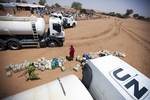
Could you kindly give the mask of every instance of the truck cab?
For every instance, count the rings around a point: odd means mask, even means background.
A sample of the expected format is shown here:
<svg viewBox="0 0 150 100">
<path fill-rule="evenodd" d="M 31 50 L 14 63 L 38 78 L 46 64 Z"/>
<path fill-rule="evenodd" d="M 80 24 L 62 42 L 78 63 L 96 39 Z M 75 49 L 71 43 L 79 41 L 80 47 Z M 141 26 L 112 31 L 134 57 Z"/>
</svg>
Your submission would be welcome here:
<svg viewBox="0 0 150 100">
<path fill-rule="evenodd" d="M 64 18 L 62 14 L 61 13 L 53 12 L 55 13 L 51 13 L 51 17 L 58 18 L 60 19 L 62 24 L 63 24 L 63 18 Z"/>
<path fill-rule="evenodd" d="M 63 24 L 64 28 L 73 27 L 75 27 L 77 24 L 77 22 L 72 15 L 65 15 L 63 18 Z"/>
<path fill-rule="evenodd" d="M 92 96 L 94 99 L 95 100 L 150 100 L 150 79 L 143 74 L 127 63 L 120 59 L 116 57 L 112 56 L 106 56 L 102 57 L 94 59 L 87 61 L 87 63 L 83 68 L 83 77 L 82 81 L 83 83 L 89 91 Z"/>
<path fill-rule="evenodd" d="M 64 28 L 75 27 L 77 25 L 77 21 L 75 19 L 72 15 L 66 14 L 62 15 L 61 13 L 53 12 L 55 13 L 51 13 L 51 16 L 55 18 L 59 18 L 60 19 L 62 24 Z"/>
<path fill-rule="evenodd" d="M 48 43 L 48 46 L 56 46 L 54 45 L 62 46 L 65 39 L 65 37 L 64 39 L 65 35 L 63 27 L 61 23 L 61 20 L 59 18 L 51 17 L 49 19 L 49 24 L 48 31 L 49 39 L 50 39 Z"/>
</svg>

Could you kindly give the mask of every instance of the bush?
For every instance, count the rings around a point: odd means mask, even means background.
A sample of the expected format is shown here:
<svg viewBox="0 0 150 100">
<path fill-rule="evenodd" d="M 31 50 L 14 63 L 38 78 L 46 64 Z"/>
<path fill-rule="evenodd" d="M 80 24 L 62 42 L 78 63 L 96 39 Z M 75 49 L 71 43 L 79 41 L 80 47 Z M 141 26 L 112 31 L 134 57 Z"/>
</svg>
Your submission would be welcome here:
<svg viewBox="0 0 150 100">
<path fill-rule="evenodd" d="M 139 14 L 133 14 L 133 18 L 136 18 L 136 20 L 139 16 Z"/>
</svg>

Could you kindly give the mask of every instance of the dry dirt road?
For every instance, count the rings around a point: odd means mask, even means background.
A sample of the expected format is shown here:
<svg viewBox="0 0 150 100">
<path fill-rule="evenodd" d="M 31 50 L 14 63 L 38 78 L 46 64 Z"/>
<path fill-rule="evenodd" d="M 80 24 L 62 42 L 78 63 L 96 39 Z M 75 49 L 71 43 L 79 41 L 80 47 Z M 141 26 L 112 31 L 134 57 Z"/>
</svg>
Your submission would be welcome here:
<svg viewBox="0 0 150 100">
<path fill-rule="evenodd" d="M 57 48 L 34 48 L 24 49 L 13 51 L 9 50 L 0 52 L 0 80 L 1 78 L 0 87 L 0 98 L 2 98 L 22 91 L 51 81 L 57 78 L 71 73 L 75 74 L 81 78 L 82 76 L 82 71 L 76 72 L 72 70 L 73 66 L 78 62 L 72 61 L 74 62 L 67 62 L 66 61 L 65 66 L 67 70 L 63 72 L 58 68 L 55 70 L 50 71 L 38 72 L 41 78 L 41 80 L 33 81 L 25 81 L 25 77 L 18 77 L 19 75 L 23 73 L 24 72 L 18 72 L 20 73 L 13 74 L 13 76 L 9 78 L 5 75 L 5 71 L 4 67 L 9 64 L 12 64 L 21 63 L 25 60 L 29 60 L 30 61 L 35 60 L 41 57 L 51 58 L 56 57 L 64 56 L 68 55 L 68 51 L 69 47 L 71 44 L 75 46 L 76 51 L 76 55 L 81 55 L 86 52 L 95 52 L 100 50 L 105 49 L 112 51 L 120 51 L 125 52 L 127 56 L 123 60 L 135 67 L 138 70 L 143 73 L 150 78 L 150 27 L 150 23 L 141 21 L 139 21 L 132 19 L 126 19 L 108 18 L 104 18 L 106 19 L 89 20 L 79 21 L 77 26 L 74 28 L 67 29 L 65 30 L 66 34 L 66 39 L 63 47 Z"/>
</svg>

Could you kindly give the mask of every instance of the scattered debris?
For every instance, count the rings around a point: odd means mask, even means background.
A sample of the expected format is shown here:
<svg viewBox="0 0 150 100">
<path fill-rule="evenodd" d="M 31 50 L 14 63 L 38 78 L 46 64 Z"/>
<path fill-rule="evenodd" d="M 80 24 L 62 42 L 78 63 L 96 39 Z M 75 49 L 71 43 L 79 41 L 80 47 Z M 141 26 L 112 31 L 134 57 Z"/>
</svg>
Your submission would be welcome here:
<svg viewBox="0 0 150 100">
<path fill-rule="evenodd" d="M 36 69 L 33 63 L 32 63 L 28 65 L 27 68 L 28 78 L 27 76 L 27 81 L 30 80 L 36 80 L 40 79 L 36 73 L 35 72 Z"/>
<path fill-rule="evenodd" d="M 52 69 L 54 69 L 59 66 L 59 63 L 57 58 L 53 58 L 51 64 Z"/>
<path fill-rule="evenodd" d="M 32 66 L 34 66 L 34 69 L 37 70 L 43 71 L 48 70 L 55 69 L 56 67 L 60 67 L 62 71 L 65 71 L 64 62 L 66 62 L 66 59 L 64 57 L 49 59 L 47 59 L 43 57 L 39 59 L 36 59 L 38 60 L 32 62 L 25 60 L 23 63 L 19 64 L 11 64 L 5 67 L 6 72 L 6 76 L 10 77 L 10 75 L 11 77 L 13 73 L 15 73 L 25 70 L 29 71 L 29 69 L 32 63 Z M 30 78 L 28 79 L 36 78 L 35 76 L 37 75 L 33 73 L 32 72 L 30 77 L 30 75 L 26 77 Z M 31 77 L 32 76 L 34 77 Z"/>
<path fill-rule="evenodd" d="M 73 69 L 73 70 L 78 71 L 79 71 L 80 67 L 81 68 L 80 64 L 77 64 Z"/>
<path fill-rule="evenodd" d="M 76 61 L 80 62 L 82 67 L 83 66 L 86 64 L 86 63 L 88 59 L 94 59 L 100 57 L 111 55 L 118 57 L 124 57 L 122 58 L 126 57 L 125 53 L 123 53 L 119 51 L 109 52 L 111 51 L 106 50 L 103 50 L 96 52 L 84 53 L 83 56 L 78 55 L 76 58 Z M 73 69 L 76 71 L 80 70 L 79 69 L 78 70 L 79 66 L 75 66 Z"/>
<path fill-rule="evenodd" d="M 60 67 L 62 71 L 65 71 L 65 68 L 66 67 L 62 66 Z"/>
<path fill-rule="evenodd" d="M 111 55 L 111 52 L 107 50 L 102 50 L 98 52 L 98 54 L 100 57 L 105 56 Z"/>
<path fill-rule="evenodd" d="M 44 71 L 44 70 L 48 70 L 52 69 L 51 66 L 51 60 L 46 59 L 46 58 L 43 57 L 37 60 L 38 61 L 33 62 L 35 67 L 39 70 Z"/>
<path fill-rule="evenodd" d="M 31 62 L 30 62 L 26 60 L 23 63 L 19 64 L 11 64 L 5 67 L 6 72 L 6 76 L 10 77 L 14 73 L 19 72 L 25 70 L 26 70 L 25 74 L 24 75 L 28 73 L 27 80 L 30 80 L 39 79 L 39 78 L 35 72 L 34 74 L 35 70 L 45 71 L 46 70 L 52 70 L 58 67 L 60 67 L 62 71 L 65 71 L 64 63 L 66 62 L 66 58 L 64 57 L 49 59 L 47 59 L 44 57 L 41 58 L 36 60 L 37 61 Z M 79 54 L 76 58 L 76 61 L 80 62 L 80 64 L 77 64 L 73 69 L 73 70 L 78 71 L 82 68 L 80 67 L 83 66 L 86 64 L 87 60 L 92 59 L 94 59 L 100 57 L 111 55 L 119 57 L 124 57 L 122 58 L 126 57 L 125 53 L 123 53 L 119 51 L 109 52 L 111 51 L 106 50 L 102 50 L 97 52 L 84 53 L 81 57 Z"/>
<path fill-rule="evenodd" d="M 91 53 L 84 53 L 82 57 L 80 56 L 78 56 L 76 57 L 76 61 L 78 61 L 82 63 L 83 62 L 86 60 L 90 59 L 94 59 L 100 57 L 111 55 L 119 57 L 124 57 L 122 58 L 126 57 L 125 53 L 123 53 L 119 51 L 109 52 L 111 51 L 106 50 L 102 50 L 94 53 L 90 52 Z"/>
<path fill-rule="evenodd" d="M 83 56 L 83 58 L 87 59 L 85 60 L 92 59 L 91 55 L 88 53 L 84 53 Z"/>
<path fill-rule="evenodd" d="M 93 59 L 100 57 L 99 56 L 96 51 L 95 53 L 90 52 L 89 54 L 92 60 Z"/>
<path fill-rule="evenodd" d="M 98 52 L 98 53 L 100 57 L 105 56 L 112 55 L 118 57 L 124 57 L 122 58 L 126 57 L 125 53 L 123 53 L 119 51 L 109 52 L 111 51 L 106 50 L 102 50 Z"/>
<path fill-rule="evenodd" d="M 113 51 L 113 56 L 121 57 L 125 58 L 126 57 L 125 53 L 123 53 L 119 51 L 115 51 L 114 53 Z"/>
<path fill-rule="evenodd" d="M 6 74 L 8 77 L 12 76 L 12 72 L 11 71 L 7 71 Z"/>
<path fill-rule="evenodd" d="M 82 57 L 78 55 L 76 58 L 76 62 L 77 61 L 81 62 L 83 58 Z"/>
</svg>

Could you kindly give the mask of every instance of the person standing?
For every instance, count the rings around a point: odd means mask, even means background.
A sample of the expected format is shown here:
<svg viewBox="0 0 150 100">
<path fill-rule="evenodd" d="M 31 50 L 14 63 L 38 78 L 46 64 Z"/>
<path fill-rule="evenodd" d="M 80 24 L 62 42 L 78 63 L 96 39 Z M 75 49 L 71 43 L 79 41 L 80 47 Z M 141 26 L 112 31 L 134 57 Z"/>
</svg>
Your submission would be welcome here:
<svg viewBox="0 0 150 100">
<path fill-rule="evenodd" d="M 70 60 L 73 60 L 74 58 L 75 49 L 74 49 L 73 45 L 70 46 L 70 50 L 69 54 Z"/>
</svg>

